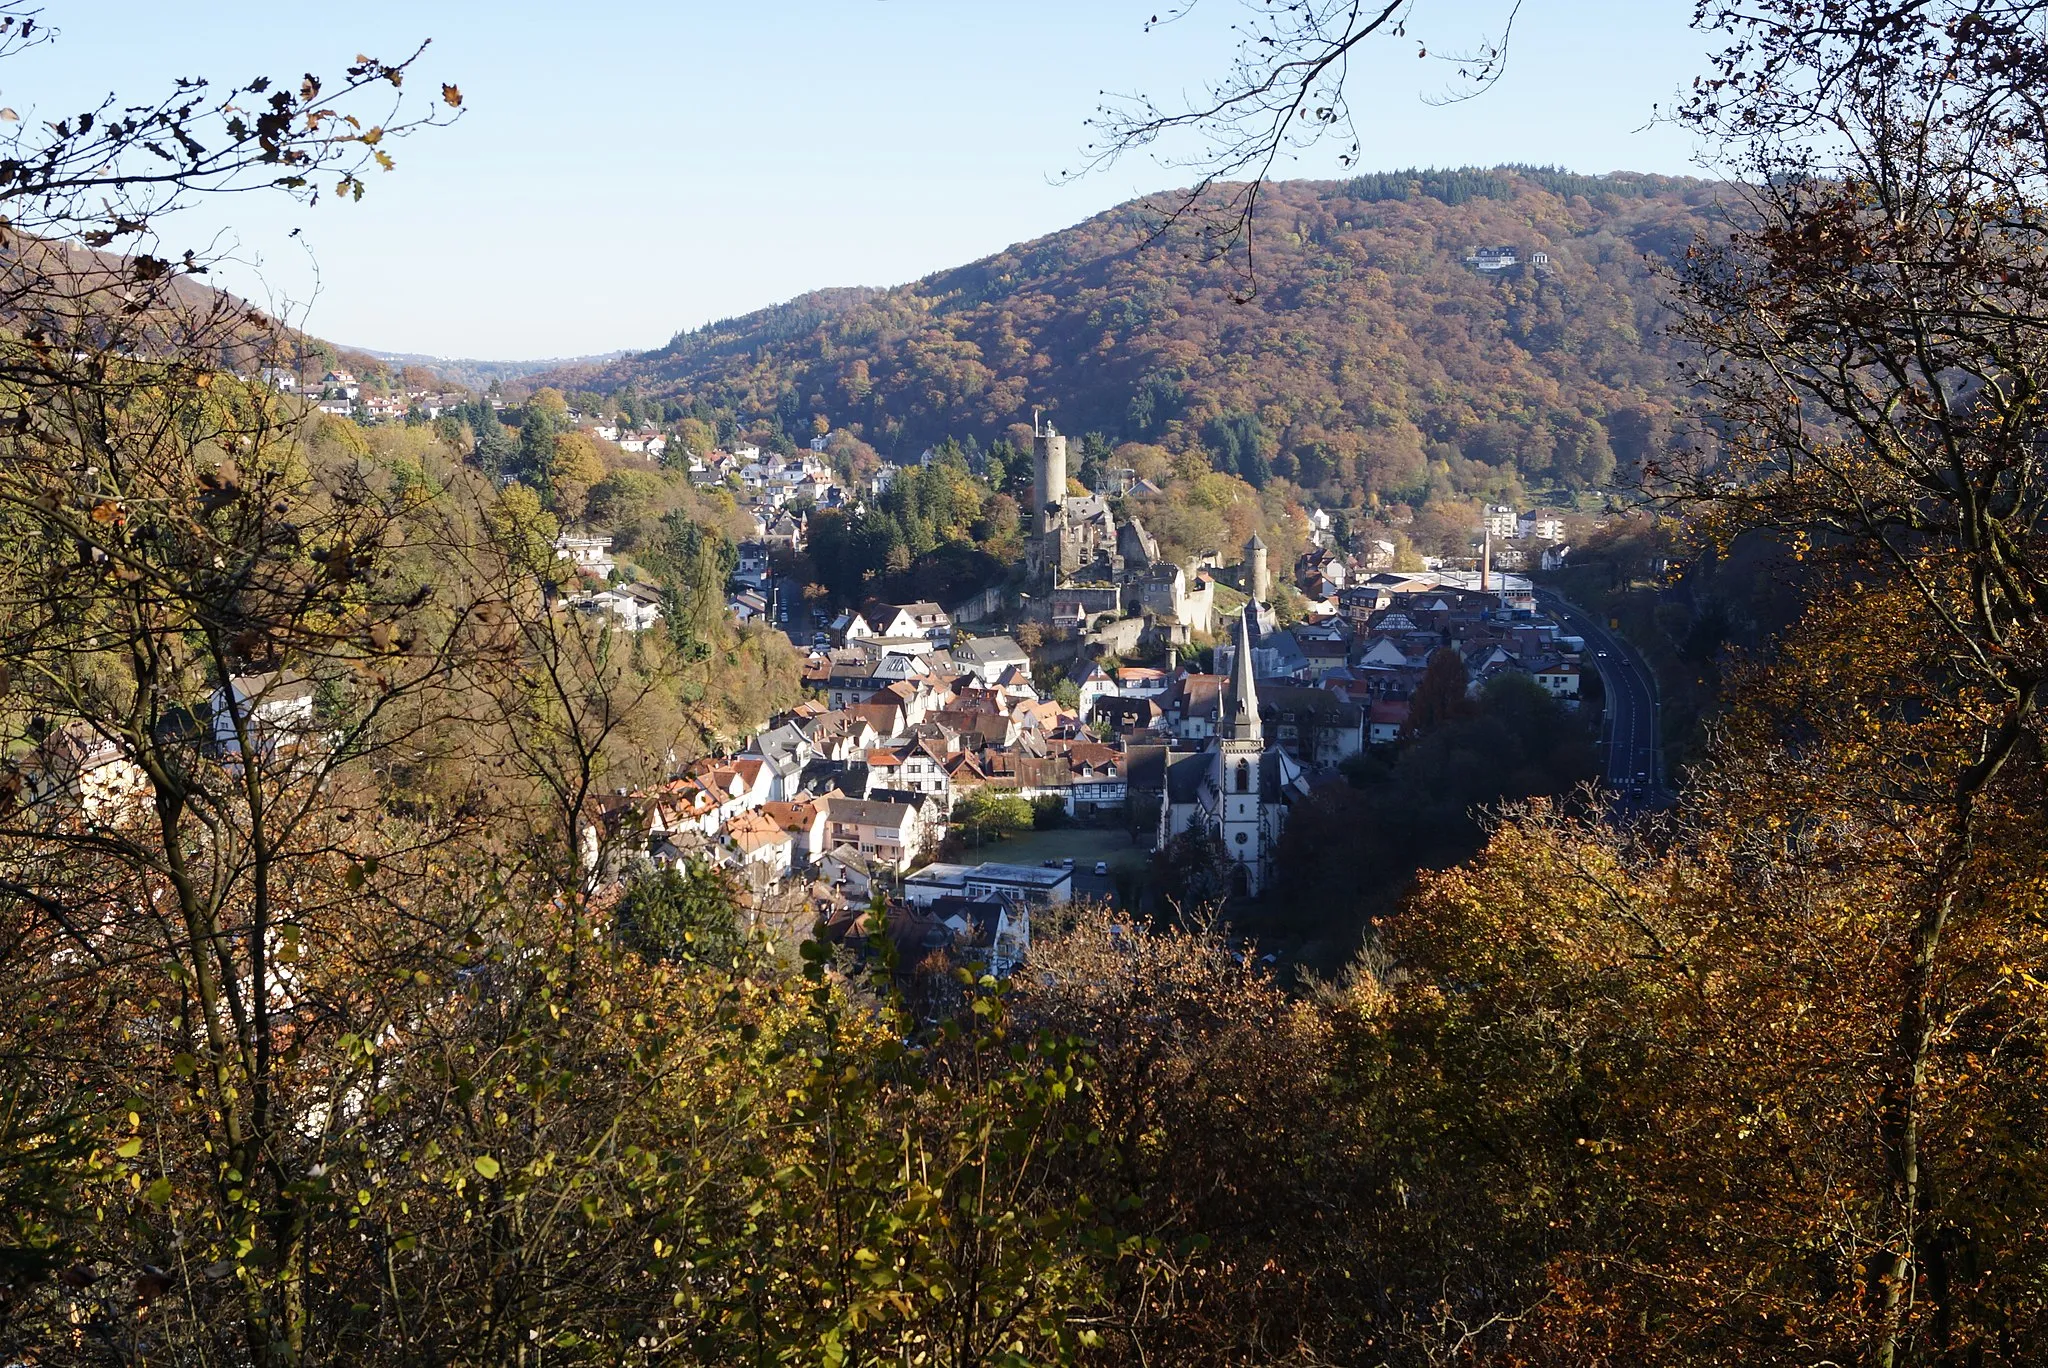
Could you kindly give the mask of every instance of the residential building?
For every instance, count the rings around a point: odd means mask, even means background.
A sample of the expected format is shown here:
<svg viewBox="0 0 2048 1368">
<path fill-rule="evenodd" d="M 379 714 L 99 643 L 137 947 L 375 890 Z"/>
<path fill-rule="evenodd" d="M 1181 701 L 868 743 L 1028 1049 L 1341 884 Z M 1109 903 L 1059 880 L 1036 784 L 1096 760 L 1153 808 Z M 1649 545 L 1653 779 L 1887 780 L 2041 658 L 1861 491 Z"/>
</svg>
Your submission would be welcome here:
<svg viewBox="0 0 2048 1368">
<path fill-rule="evenodd" d="M 909 804 L 840 797 L 823 798 L 829 847 L 848 846 L 870 860 L 887 867 L 900 874 L 915 862 L 922 850 L 923 827 L 916 809 Z"/>
<path fill-rule="evenodd" d="M 212 743 L 219 754 L 236 757 L 242 753 L 244 737 L 251 752 L 264 760 L 311 737 L 314 724 L 315 696 L 314 683 L 289 670 L 232 676 L 226 686 L 214 689 L 210 706 Z"/>
<path fill-rule="evenodd" d="M 951 657 L 964 673 L 972 674 L 984 684 L 993 685 L 1001 682 L 1006 673 L 1017 670 L 1026 682 L 1030 680 L 1031 666 L 1028 654 L 1009 636 L 965 636 L 955 641 L 951 649 Z"/>
<path fill-rule="evenodd" d="M 1558 661 L 1535 667 L 1532 671 L 1532 676 L 1538 684 L 1554 697 L 1575 699 L 1579 696 L 1581 676 L 1579 666 L 1570 662 Z"/>
<path fill-rule="evenodd" d="M 1273 744 L 1289 752 L 1306 768 L 1332 768 L 1360 752 L 1366 744 L 1366 711 L 1360 704 L 1323 688 L 1268 684 L 1261 693 L 1261 722 Z"/>
<path fill-rule="evenodd" d="M 1391 744 L 1399 740 L 1409 718 L 1410 704 L 1407 700 L 1382 699 L 1371 703 L 1368 726 L 1368 740 L 1371 745 Z"/>
<path fill-rule="evenodd" d="M 26 806 L 75 810 L 91 826 L 109 825 L 147 810 L 152 790 L 148 776 L 115 739 L 100 735 L 81 720 L 51 730 L 17 766 L 24 781 Z"/>
<path fill-rule="evenodd" d="M 1520 521 L 1514 509 L 1507 505 L 1486 505 L 1483 510 L 1481 522 L 1481 532 L 1489 534 L 1499 541 L 1517 536 Z"/>
<path fill-rule="evenodd" d="M 628 632 L 640 632 L 648 629 L 661 619 L 662 592 L 653 585 L 638 581 L 610 587 L 569 600 L 572 606 L 581 611 L 608 616 L 615 625 Z"/>
<path fill-rule="evenodd" d="M 610 536 L 576 536 L 564 533 L 556 538 L 553 544 L 556 558 L 567 561 L 578 570 L 603 576 L 610 573 L 616 567 L 611 552 L 614 539 Z"/>
</svg>

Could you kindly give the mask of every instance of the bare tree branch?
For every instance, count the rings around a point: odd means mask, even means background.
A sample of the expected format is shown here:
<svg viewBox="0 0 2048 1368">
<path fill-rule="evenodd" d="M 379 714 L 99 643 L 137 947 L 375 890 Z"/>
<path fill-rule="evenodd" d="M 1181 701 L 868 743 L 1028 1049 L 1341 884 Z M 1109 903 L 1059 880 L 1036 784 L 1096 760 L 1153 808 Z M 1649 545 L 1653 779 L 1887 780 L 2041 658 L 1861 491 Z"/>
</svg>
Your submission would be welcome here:
<svg viewBox="0 0 2048 1368">
<path fill-rule="evenodd" d="M 1200 145 L 1196 152 L 1160 157 L 1162 166 L 1196 173 L 1193 185 L 1167 195 L 1155 239 L 1178 225 L 1192 225 L 1208 258 L 1237 260 L 1244 279 L 1239 301 L 1251 299 L 1257 291 L 1255 240 L 1260 199 L 1279 158 L 1337 139 L 1341 166 L 1356 166 L 1363 144 L 1347 89 L 1353 55 L 1369 38 L 1407 38 L 1415 0 L 1239 0 L 1249 17 L 1232 26 L 1238 42 L 1226 74 L 1204 86 L 1202 96 L 1170 110 L 1145 94 L 1109 95 L 1088 124 L 1097 134 L 1074 178 L 1112 166 L 1128 155 L 1186 137 Z M 1508 40 L 1522 0 L 1512 0 L 1499 38 L 1468 54 L 1447 57 L 1458 67 L 1458 85 L 1438 102 L 1469 98 L 1496 83 L 1505 68 Z M 1185 19 L 1201 0 L 1191 0 L 1147 22 L 1147 31 Z M 1418 57 L 1432 55 L 1419 42 Z"/>
</svg>

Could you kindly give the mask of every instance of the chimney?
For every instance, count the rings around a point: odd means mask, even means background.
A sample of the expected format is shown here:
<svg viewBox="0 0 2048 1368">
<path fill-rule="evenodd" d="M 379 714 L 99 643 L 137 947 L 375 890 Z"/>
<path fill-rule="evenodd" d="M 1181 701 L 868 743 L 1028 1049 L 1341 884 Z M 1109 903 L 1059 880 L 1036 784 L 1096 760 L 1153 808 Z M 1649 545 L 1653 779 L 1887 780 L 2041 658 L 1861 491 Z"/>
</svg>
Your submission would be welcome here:
<svg viewBox="0 0 2048 1368">
<path fill-rule="evenodd" d="M 1491 546 L 1492 536 L 1490 520 L 1485 528 L 1481 561 L 1480 565 L 1479 592 L 1484 593 L 1489 591 Z"/>
</svg>

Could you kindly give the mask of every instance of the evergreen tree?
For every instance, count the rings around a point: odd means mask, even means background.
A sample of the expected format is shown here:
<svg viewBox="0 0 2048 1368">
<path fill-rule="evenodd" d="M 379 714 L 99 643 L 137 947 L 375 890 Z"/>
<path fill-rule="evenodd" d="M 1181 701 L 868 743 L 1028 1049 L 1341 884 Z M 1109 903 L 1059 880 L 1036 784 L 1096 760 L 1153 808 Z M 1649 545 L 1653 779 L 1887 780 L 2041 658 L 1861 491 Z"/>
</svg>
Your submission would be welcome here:
<svg viewBox="0 0 2048 1368">
<path fill-rule="evenodd" d="M 521 428 L 518 449 L 518 475 L 543 490 L 551 490 L 554 477 L 556 438 L 562 431 L 562 417 L 550 407 L 530 402 L 527 406 Z"/>
<path fill-rule="evenodd" d="M 690 659 L 705 658 L 724 618 L 726 585 L 737 564 L 737 549 L 720 530 L 698 523 L 679 509 L 663 517 L 659 532 L 643 558 L 664 578 L 663 616 L 672 642 Z"/>
<path fill-rule="evenodd" d="M 720 965 L 729 964 L 745 945 L 738 924 L 738 888 L 730 872 L 709 863 L 692 860 L 683 869 L 669 868 L 642 874 L 629 885 L 620 900 L 616 925 L 621 944 L 648 959 L 660 961 L 697 961 Z"/>
</svg>

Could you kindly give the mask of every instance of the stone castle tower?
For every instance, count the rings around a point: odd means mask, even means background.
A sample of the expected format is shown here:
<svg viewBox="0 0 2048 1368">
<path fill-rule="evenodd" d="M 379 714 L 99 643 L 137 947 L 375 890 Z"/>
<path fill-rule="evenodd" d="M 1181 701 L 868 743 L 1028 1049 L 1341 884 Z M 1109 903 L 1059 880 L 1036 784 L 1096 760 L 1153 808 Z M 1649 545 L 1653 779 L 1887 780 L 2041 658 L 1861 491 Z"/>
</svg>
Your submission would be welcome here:
<svg viewBox="0 0 2048 1368">
<path fill-rule="evenodd" d="M 1255 532 L 1245 545 L 1246 576 L 1245 587 L 1251 599 L 1258 603 L 1266 603 L 1270 597 L 1271 586 L 1266 545 Z"/>
<path fill-rule="evenodd" d="M 1055 524 L 1055 510 L 1067 496 L 1067 439 L 1048 422 L 1042 422 L 1034 411 L 1034 472 L 1036 505 L 1032 528 L 1041 537 L 1052 531 Z"/>
</svg>

